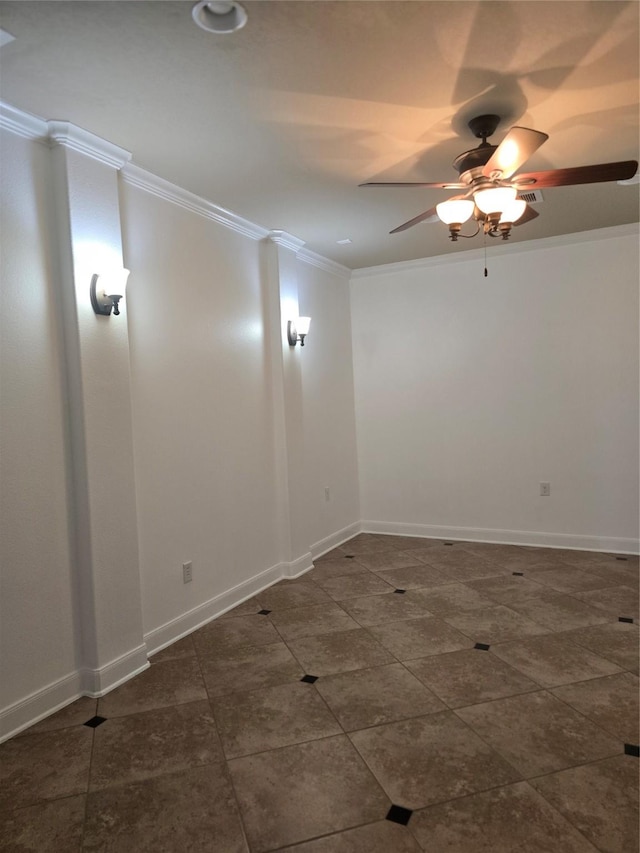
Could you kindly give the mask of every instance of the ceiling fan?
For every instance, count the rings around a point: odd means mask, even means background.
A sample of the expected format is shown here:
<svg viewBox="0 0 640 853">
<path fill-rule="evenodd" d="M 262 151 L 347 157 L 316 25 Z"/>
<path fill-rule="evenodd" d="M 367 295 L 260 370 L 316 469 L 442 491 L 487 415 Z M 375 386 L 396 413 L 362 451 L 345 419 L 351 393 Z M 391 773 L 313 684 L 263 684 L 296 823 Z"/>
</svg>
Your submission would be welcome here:
<svg viewBox="0 0 640 853">
<path fill-rule="evenodd" d="M 481 229 L 486 234 L 508 240 L 513 225 L 521 225 L 540 215 L 517 195 L 527 190 L 601 182 L 627 180 L 635 175 L 638 165 L 637 161 L 625 161 L 543 171 L 514 174 L 548 138 L 547 134 L 524 127 L 513 126 L 499 145 L 493 145 L 486 141 L 495 131 L 501 119 L 496 115 L 482 115 L 469 120 L 468 125 L 475 137 L 482 140 L 479 146 L 459 155 L 452 164 L 459 174 L 459 181 L 440 183 L 418 182 L 366 182 L 359 186 L 416 187 L 465 190 L 463 194 L 451 197 L 393 229 L 391 234 L 403 231 L 421 222 L 441 221 L 448 225 L 451 240 L 456 241 L 460 237 L 474 237 Z M 472 217 L 479 224 L 474 234 L 466 235 L 461 233 L 462 224 Z"/>
</svg>

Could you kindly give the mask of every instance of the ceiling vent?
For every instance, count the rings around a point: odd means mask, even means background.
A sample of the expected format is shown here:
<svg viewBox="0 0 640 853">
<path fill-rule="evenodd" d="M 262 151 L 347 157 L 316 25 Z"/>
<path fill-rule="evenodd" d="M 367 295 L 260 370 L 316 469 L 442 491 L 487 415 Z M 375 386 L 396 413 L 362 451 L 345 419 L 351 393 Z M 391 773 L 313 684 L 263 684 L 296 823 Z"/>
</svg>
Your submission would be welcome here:
<svg viewBox="0 0 640 853">
<path fill-rule="evenodd" d="M 529 204 L 537 204 L 543 202 L 543 196 L 541 190 L 524 190 L 518 193 L 517 198 L 525 201 Z"/>
</svg>

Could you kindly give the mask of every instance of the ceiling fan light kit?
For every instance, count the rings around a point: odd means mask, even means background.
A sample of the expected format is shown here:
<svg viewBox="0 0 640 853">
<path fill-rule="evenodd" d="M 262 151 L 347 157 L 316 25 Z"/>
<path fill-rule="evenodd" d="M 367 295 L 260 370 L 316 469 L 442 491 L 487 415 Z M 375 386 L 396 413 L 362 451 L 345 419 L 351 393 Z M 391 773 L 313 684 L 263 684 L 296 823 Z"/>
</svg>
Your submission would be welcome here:
<svg viewBox="0 0 640 853">
<path fill-rule="evenodd" d="M 564 186 L 611 181 L 628 181 L 637 173 L 638 164 L 635 160 L 545 171 L 516 175 L 517 171 L 548 138 L 547 134 L 524 127 L 513 126 L 499 145 L 493 146 L 486 139 L 494 133 L 500 121 L 500 116 L 489 114 L 476 117 L 467 122 L 471 132 L 482 141 L 477 147 L 458 155 L 453 164 L 459 173 L 459 181 L 447 183 L 405 182 L 367 182 L 359 186 L 404 186 L 445 189 L 467 190 L 463 195 L 458 195 L 438 204 L 392 230 L 391 234 L 405 230 L 421 222 L 439 220 L 448 225 L 450 239 L 455 242 L 460 237 L 473 237 L 481 231 L 486 235 L 508 239 L 513 226 L 523 224 L 537 217 L 538 213 L 529 206 L 526 200 L 518 197 L 519 193 L 545 187 Z M 467 235 L 461 233 L 462 225 L 472 217 L 478 222 L 476 232 Z"/>
</svg>

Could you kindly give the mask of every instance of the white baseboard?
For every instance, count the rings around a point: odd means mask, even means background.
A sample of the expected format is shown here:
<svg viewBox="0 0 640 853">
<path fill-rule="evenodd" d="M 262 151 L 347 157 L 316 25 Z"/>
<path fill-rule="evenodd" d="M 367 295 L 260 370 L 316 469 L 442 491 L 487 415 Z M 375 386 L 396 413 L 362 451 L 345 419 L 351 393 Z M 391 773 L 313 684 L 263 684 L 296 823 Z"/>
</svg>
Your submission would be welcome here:
<svg viewBox="0 0 640 853">
<path fill-rule="evenodd" d="M 101 697 L 148 668 L 147 646 L 143 644 L 98 669 L 82 668 L 80 672 L 82 695 L 94 698 Z"/>
<path fill-rule="evenodd" d="M 313 560 L 311 552 L 307 552 L 295 560 L 290 562 L 281 564 L 283 578 L 291 579 L 299 577 L 313 568 Z"/>
<path fill-rule="evenodd" d="M 72 672 L 32 694 L 0 711 L 0 743 L 12 737 L 32 725 L 69 704 L 82 695 L 81 684 L 81 676 L 79 672 Z"/>
<path fill-rule="evenodd" d="M 378 521 L 362 521 L 361 526 L 362 532 L 453 540 L 550 547 L 564 549 L 573 549 L 615 553 L 638 554 L 640 550 L 640 541 L 636 539 L 616 537 L 608 537 L 535 531 L 525 531 L 502 529 L 474 528 Z"/>
<path fill-rule="evenodd" d="M 8 739 L 61 709 L 82 696 L 97 698 L 104 695 L 149 667 L 146 647 L 144 644 L 98 669 L 83 668 L 67 675 L 0 711 L 0 742 Z"/>
<path fill-rule="evenodd" d="M 191 633 L 212 620 L 237 606 L 283 578 L 290 575 L 285 575 L 292 563 L 278 563 L 230 589 L 214 597 L 148 633 L 144 638 L 147 646 L 148 654 L 152 655 Z"/>
<path fill-rule="evenodd" d="M 310 550 L 313 557 L 315 559 L 332 550 L 359 533 L 363 529 L 360 522 L 356 522 L 324 538 L 310 547 Z"/>
</svg>

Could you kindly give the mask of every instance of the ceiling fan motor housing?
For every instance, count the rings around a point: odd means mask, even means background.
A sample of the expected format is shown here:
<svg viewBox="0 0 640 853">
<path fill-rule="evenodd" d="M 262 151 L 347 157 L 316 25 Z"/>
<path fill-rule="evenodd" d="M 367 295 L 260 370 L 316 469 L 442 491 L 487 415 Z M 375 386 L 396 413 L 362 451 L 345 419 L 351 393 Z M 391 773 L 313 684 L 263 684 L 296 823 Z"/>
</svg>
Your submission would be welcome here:
<svg viewBox="0 0 640 853">
<path fill-rule="evenodd" d="M 461 154 L 455 159 L 453 165 L 460 175 L 474 168 L 484 167 L 498 147 L 487 143 L 486 139 L 494 134 L 501 120 L 500 116 L 493 114 L 488 114 L 472 118 L 467 124 L 473 135 L 482 140 L 481 144 L 477 147 Z"/>
<path fill-rule="evenodd" d="M 476 148 L 472 149 L 461 154 L 454 160 L 453 165 L 460 175 L 474 168 L 482 168 L 489 160 L 498 146 L 491 145 L 485 142 Z"/>
</svg>

